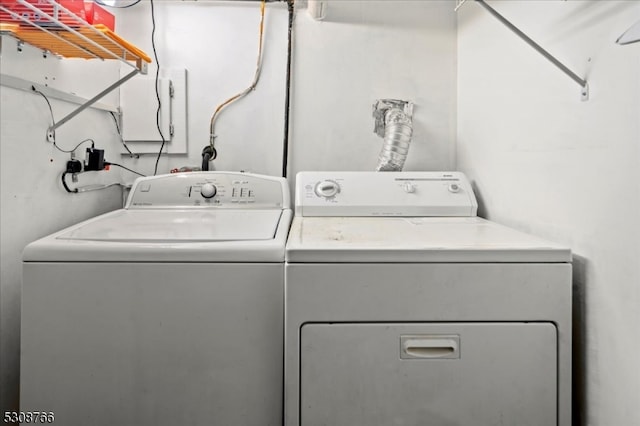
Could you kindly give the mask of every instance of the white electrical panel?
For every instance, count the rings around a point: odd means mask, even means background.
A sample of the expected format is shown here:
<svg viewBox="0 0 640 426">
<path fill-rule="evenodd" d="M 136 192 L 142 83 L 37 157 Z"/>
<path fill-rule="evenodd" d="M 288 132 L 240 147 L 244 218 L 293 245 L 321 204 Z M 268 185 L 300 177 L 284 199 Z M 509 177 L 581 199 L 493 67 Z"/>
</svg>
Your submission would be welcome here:
<svg viewBox="0 0 640 426">
<path fill-rule="evenodd" d="M 158 80 L 158 94 L 156 95 L 155 79 L 154 75 L 133 79 L 120 88 L 120 101 L 122 112 L 122 135 L 128 146 L 134 153 L 157 153 L 164 136 L 165 146 L 164 152 L 170 153 L 183 154 L 187 153 L 187 108 L 186 85 L 186 69 L 176 69 L 174 70 L 161 70 L 161 76 Z M 157 117 L 158 101 L 159 96 L 161 105 L 160 112 Z"/>
<path fill-rule="evenodd" d="M 147 142 L 162 141 L 156 120 L 157 100 L 155 86 L 155 79 L 152 75 L 133 79 L 121 89 L 121 106 L 123 111 L 122 128 L 124 141 L 143 141 Z M 161 104 L 159 119 L 160 129 L 166 141 L 171 139 L 170 127 L 171 123 L 171 79 L 161 78 L 158 81 L 158 93 Z"/>
</svg>

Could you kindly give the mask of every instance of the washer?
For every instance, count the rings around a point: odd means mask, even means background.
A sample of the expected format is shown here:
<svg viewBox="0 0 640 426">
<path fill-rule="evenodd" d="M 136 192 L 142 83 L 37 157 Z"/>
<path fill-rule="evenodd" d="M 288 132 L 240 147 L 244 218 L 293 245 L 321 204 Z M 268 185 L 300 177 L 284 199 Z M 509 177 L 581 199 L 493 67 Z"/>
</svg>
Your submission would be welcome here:
<svg viewBox="0 0 640 426">
<path fill-rule="evenodd" d="M 292 214 L 289 204 L 289 192 L 285 179 L 243 173 L 221 172 L 199 172 L 142 178 L 135 181 L 124 208 L 65 229 L 29 245 L 25 248 L 22 293 L 21 384 L 21 410 L 54 412 L 56 422 L 67 426 L 130 425 L 282 425 L 283 304 L 284 248 Z"/>
<path fill-rule="evenodd" d="M 296 177 L 296 210 L 286 248 L 285 279 L 285 426 L 421 425 L 438 426 L 468 425 L 571 426 L 571 254 L 569 249 L 476 217 L 477 203 L 468 179 L 461 173 L 419 172 L 302 172 Z"/>
</svg>

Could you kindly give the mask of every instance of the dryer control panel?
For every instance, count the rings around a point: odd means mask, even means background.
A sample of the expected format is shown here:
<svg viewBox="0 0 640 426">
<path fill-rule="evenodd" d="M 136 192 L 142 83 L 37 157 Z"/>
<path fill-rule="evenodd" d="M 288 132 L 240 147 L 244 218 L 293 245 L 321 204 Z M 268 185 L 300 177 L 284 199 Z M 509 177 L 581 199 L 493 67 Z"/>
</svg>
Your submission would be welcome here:
<svg viewBox="0 0 640 426">
<path fill-rule="evenodd" d="M 209 207 L 220 208 L 245 209 L 285 209 L 289 208 L 289 192 L 287 184 L 284 178 L 237 172 L 217 172 L 197 172 L 169 174 L 137 179 L 133 185 L 125 206 L 126 209 L 157 208 Z"/>
<path fill-rule="evenodd" d="M 471 186 L 465 175 L 459 172 L 301 172 L 296 177 L 295 214 L 299 216 L 375 216 L 382 217 L 391 216 L 424 217 L 430 216 L 441 217 L 461 216 L 466 217 L 477 215 L 477 202 Z"/>
</svg>

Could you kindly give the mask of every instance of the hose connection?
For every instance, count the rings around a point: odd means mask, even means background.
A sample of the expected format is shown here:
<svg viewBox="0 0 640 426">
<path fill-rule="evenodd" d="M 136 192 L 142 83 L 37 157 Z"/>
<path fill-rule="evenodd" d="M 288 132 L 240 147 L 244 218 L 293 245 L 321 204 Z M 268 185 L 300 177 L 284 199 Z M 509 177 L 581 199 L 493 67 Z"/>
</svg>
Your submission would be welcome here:
<svg viewBox="0 0 640 426">
<path fill-rule="evenodd" d="M 407 101 L 391 99 L 379 99 L 373 105 L 373 116 L 375 119 L 375 125 L 374 132 L 379 136 L 383 138 L 383 145 L 378 158 L 378 163 L 376 171 L 402 171 L 408 152 L 411 141 L 413 126 L 412 121 L 413 103 Z"/>
</svg>

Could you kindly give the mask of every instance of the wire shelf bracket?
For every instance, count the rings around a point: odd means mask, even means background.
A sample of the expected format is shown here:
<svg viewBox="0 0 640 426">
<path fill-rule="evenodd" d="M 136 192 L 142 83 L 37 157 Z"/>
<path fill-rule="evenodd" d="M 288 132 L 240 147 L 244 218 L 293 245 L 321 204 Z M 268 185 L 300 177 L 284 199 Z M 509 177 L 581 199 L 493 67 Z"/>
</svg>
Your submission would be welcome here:
<svg viewBox="0 0 640 426">
<path fill-rule="evenodd" d="M 474 0 L 478 3 L 493 16 L 497 19 L 524 41 L 537 51 L 548 60 L 574 81 L 581 86 L 581 100 L 585 101 L 589 100 L 589 86 L 587 81 L 580 77 L 542 47 L 494 9 L 483 0 Z M 456 11 L 464 4 L 466 0 L 457 0 Z"/>
<path fill-rule="evenodd" d="M 61 14 L 76 21 L 73 28 L 65 23 L 25 0 L 16 0 L 19 4 L 31 10 L 40 17 L 46 19 L 47 25 L 33 22 L 24 16 L 0 5 L 0 11 L 12 17 L 15 22 L 20 22 L 20 26 L 15 25 L 2 28 L 1 33 L 9 35 L 18 40 L 18 50 L 25 41 L 43 50 L 67 57 L 76 57 L 104 59 L 115 59 L 133 68 L 132 71 L 81 105 L 63 118 L 52 124 L 47 130 L 47 140 L 52 143 L 55 141 L 55 130 L 64 124 L 133 77 L 138 74 L 147 74 L 149 58 L 143 52 L 111 33 L 89 25 L 79 17 L 53 0 L 43 0 L 51 5 Z M 47 44 L 55 45 L 56 49 L 48 49 Z"/>
<path fill-rule="evenodd" d="M 81 105 L 63 118 L 57 121 L 47 129 L 47 140 L 52 143 L 55 141 L 55 130 L 69 121 L 83 111 L 88 108 L 100 99 L 133 77 L 138 74 L 138 70 L 134 70 L 98 94 Z"/>
</svg>

